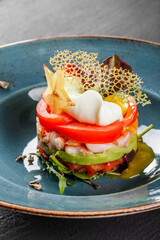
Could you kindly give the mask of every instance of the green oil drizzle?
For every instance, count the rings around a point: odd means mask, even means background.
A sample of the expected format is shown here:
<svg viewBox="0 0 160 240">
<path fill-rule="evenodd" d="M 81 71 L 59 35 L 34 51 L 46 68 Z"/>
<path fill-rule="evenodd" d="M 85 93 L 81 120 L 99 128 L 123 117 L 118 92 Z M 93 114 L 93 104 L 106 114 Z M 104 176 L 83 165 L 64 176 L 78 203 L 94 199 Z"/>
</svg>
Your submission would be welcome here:
<svg viewBox="0 0 160 240">
<path fill-rule="evenodd" d="M 130 163 L 128 168 L 123 171 L 118 177 L 123 179 L 127 179 L 132 178 L 136 176 L 141 174 L 146 167 L 151 163 L 154 158 L 154 154 L 152 148 L 149 147 L 146 143 L 142 142 L 138 142 L 138 149 L 136 153 L 134 158 L 133 159 Z"/>
</svg>

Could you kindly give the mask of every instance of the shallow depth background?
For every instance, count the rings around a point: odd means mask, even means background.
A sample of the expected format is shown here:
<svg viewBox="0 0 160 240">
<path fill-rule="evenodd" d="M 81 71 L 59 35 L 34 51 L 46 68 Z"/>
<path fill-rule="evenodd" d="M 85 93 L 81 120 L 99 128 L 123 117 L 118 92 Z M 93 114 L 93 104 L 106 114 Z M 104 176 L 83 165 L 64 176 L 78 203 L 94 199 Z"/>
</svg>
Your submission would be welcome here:
<svg viewBox="0 0 160 240">
<path fill-rule="evenodd" d="M 147 40 L 159 42 L 160 38 L 160 9 L 160 1 L 158 0 L 112 0 L 83 0 L 79 1 L 71 0 L 36 0 L 32 1 L 24 0 L 1 0 L 0 3 L 0 45 L 17 41 L 35 38 L 40 38 L 53 36 L 76 35 L 112 35 L 139 38 Z"/>
<path fill-rule="evenodd" d="M 160 42 L 160 1 L 156 0 L 152 1 L 148 0 L 97 0 L 83 0 L 79 1 L 71 0 L 44 0 L 46 1 L 38 0 L 31 1 L 23 0 L 0 0 L 0 45 L 2 45 L 17 41 L 29 39 L 46 37 L 70 35 L 111 35 L 138 38 L 151 41 Z M 156 240 L 160 238 L 159 224 L 160 220 L 160 210 L 128 216 L 102 219 L 89 219 L 77 220 L 48 218 L 28 215 L 4 209 L 0 209 L 0 239 L 63 239 L 83 239 L 122 239 L 126 240 L 139 239 L 152 239 Z"/>
</svg>

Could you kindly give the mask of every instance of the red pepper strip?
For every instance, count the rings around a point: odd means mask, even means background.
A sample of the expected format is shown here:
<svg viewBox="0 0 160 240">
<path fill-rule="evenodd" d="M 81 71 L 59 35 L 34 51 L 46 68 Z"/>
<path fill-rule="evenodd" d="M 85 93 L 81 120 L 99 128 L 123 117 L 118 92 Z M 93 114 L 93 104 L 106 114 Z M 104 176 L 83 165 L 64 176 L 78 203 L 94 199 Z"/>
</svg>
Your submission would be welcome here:
<svg viewBox="0 0 160 240">
<path fill-rule="evenodd" d="M 109 171 L 112 170 L 112 169 L 120 164 L 126 160 L 123 157 L 117 160 L 106 163 L 98 164 L 89 165 L 85 165 L 85 167 L 87 171 L 87 177 L 89 177 L 89 178 L 93 176 L 95 173 L 99 172 L 104 173 Z"/>
<path fill-rule="evenodd" d="M 127 112 L 124 117 L 124 127 L 126 127 L 134 123 L 136 120 L 138 116 L 137 107 L 136 105 L 130 105 L 130 102 L 128 106 Z"/>
<path fill-rule="evenodd" d="M 99 172 L 101 173 L 105 173 L 111 170 L 115 167 L 124 162 L 126 160 L 123 157 L 117 160 L 105 163 L 100 164 L 84 165 L 73 164 L 68 162 L 66 163 L 69 167 L 69 168 L 71 171 L 79 173 L 80 172 L 87 172 L 87 176 L 88 178 L 92 177 L 95 173 Z"/>
<path fill-rule="evenodd" d="M 44 153 L 43 149 L 38 146 L 37 147 L 38 149 L 40 154 Z"/>
</svg>

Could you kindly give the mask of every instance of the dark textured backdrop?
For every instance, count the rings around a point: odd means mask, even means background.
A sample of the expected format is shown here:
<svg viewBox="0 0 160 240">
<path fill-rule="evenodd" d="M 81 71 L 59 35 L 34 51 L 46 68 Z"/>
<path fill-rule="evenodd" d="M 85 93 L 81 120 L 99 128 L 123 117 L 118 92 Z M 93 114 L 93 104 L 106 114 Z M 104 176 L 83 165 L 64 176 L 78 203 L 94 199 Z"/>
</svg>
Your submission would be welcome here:
<svg viewBox="0 0 160 240">
<path fill-rule="evenodd" d="M 24 0 L 0 0 L 0 45 L 22 40 L 45 37 L 71 35 L 110 35 L 137 38 L 158 42 L 160 42 L 160 0 L 97 0 L 34 0 L 30 1 Z M 160 239 L 160 210 L 156 210 L 149 212 L 122 217 L 118 217 L 97 219 L 74 219 L 60 219 L 35 216 L 28 215 L 0 208 L 0 239 L 14 240 L 21 239 L 26 240 L 51 239 L 92 240 L 102 239 L 119 240 L 156 240 Z"/>
</svg>

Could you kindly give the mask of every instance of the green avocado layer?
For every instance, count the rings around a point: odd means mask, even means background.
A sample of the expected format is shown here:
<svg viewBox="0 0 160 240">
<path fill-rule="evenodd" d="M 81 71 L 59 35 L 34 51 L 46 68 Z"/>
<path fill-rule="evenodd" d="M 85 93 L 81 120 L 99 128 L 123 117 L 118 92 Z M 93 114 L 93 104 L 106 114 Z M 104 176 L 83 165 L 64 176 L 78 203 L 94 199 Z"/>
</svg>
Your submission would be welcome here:
<svg viewBox="0 0 160 240">
<path fill-rule="evenodd" d="M 131 152 L 132 150 L 136 151 L 137 149 L 137 135 L 134 135 L 131 140 L 129 144 L 126 148 L 113 147 L 102 153 L 88 155 L 72 154 L 67 153 L 63 151 L 56 151 L 55 149 L 51 150 L 47 148 L 44 144 L 39 144 L 39 145 L 47 154 L 56 156 L 60 157 L 63 161 L 73 163 L 71 164 L 87 165 L 96 164 L 105 163 L 116 160 L 120 158 L 125 154 Z"/>
</svg>

